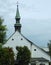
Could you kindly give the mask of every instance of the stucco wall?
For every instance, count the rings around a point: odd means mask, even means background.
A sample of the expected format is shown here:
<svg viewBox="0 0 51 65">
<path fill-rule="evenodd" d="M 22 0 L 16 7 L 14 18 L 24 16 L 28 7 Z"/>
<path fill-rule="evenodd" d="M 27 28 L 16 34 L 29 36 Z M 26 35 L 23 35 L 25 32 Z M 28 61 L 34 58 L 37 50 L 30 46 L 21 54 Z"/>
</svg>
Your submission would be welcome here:
<svg viewBox="0 0 51 65">
<path fill-rule="evenodd" d="M 42 57 L 48 59 L 46 60 L 50 60 L 50 56 L 46 53 L 37 47 L 33 45 L 32 46 L 32 58 L 36 57 L 34 58 Z M 36 50 L 37 51 L 34 50 L 35 48 Z"/>
<path fill-rule="evenodd" d="M 31 57 L 33 58 L 37 57 L 35 58 L 39 57 L 43 57 L 47 59 L 47 60 L 51 60 L 50 59 L 49 55 L 48 55 L 36 46 L 33 44 L 31 47 L 31 43 L 24 38 L 19 32 L 16 32 L 16 33 L 12 35 L 8 41 L 7 40 L 6 45 L 5 43 L 3 47 L 12 47 L 15 54 L 16 56 L 17 51 L 16 50 L 16 46 L 26 46 L 30 49 L 31 53 Z M 36 51 L 33 50 L 36 49 Z"/>
<path fill-rule="evenodd" d="M 15 54 L 16 52 L 16 46 L 28 46 L 29 50 L 31 48 L 31 44 L 18 32 L 14 33 L 16 34 L 13 34 L 12 38 L 11 36 L 10 38 L 6 43 L 5 45 L 4 43 L 4 47 L 12 47 L 14 51 Z"/>
</svg>

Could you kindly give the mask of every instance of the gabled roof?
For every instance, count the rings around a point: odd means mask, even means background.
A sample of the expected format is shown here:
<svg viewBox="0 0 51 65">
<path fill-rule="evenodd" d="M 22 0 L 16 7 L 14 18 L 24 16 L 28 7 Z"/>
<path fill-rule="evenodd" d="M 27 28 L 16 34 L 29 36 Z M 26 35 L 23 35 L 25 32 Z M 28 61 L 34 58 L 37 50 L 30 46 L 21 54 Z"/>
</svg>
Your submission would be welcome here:
<svg viewBox="0 0 51 65">
<path fill-rule="evenodd" d="M 35 46 L 44 52 L 49 55 L 46 51 L 41 48 L 34 43 L 28 39 L 21 33 L 18 31 L 15 32 L 9 37 L 7 41 L 17 32 L 19 32 L 21 36 L 23 36 L 29 43 L 30 41 L 30 44 Z M 7 42 L 6 41 L 6 43 L 7 43 Z"/>
<path fill-rule="evenodd" d="M 41 61 L 45 62 L 48 61 L 48 62 L 50 61 L 42 57 L 39 58 L 31 58 L 31 62 L 32 62 L 36 61 L 34 62 L 38 61 L 43 62 Z"/>
<path fill-rule="evenodd" d="M 32 44 L 34 45 L 43 51 L 49 55 L 46 51 L 38 46 L 34 43 L 28 39 L 22 34 L 20 33 L 24 38 Z"/>
</svg>

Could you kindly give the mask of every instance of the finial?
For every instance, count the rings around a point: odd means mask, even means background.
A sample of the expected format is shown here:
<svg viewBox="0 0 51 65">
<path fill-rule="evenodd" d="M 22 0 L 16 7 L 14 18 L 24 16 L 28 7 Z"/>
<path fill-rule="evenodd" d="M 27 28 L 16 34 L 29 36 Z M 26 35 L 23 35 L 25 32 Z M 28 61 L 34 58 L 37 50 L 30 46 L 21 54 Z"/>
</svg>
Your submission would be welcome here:
<svg viewBox="0 0 51 65">
<path fill-rule="evenodd" d="M 18 8 L 18 4 L 19 4 L 17 0 L 17 6 Z"/>
</svg>

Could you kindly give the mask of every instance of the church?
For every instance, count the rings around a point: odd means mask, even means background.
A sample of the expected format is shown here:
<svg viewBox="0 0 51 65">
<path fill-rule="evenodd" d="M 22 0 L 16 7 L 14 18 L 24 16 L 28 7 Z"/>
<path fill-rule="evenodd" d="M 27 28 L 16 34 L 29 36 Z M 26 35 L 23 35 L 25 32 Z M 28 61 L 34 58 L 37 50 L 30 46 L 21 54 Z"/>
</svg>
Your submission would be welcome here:
<svg viewBox="0 0 51 65">
<path fill-rule="evenodd" d="M 17 55 L 16 50 L 16 46 L 23 46 L 21 47 L 26 46 L 27 46 L 31 52 L 31 60 L 30 64 L 33 65 L 49 65 L 50 57 L 48 53 L 42 48 L 38 46 L 24 36 L 21 32 L 21 28 L 22 24 L 21 26 L 20 21 L 21 16 L 20 18 L 19 8 L 17 4 L 17 9 L 15 18 L 16 22 L 14 25 L 15 31 L 9 38 L 5 44 L 4 43 L 3 47 L 8 47 L 12 48 L 15 54 L 14 58 L 15 57 L 16 59 L 16 53 Z"/>
</svg>

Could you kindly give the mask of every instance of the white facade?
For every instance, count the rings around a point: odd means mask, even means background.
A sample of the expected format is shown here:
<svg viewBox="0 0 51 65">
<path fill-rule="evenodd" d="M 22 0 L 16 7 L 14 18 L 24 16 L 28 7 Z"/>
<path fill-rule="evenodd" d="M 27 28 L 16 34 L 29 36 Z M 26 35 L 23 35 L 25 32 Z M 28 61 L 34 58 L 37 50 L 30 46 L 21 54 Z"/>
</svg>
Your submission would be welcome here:
<svg viewBox="0 0 51 65">
<path fill-rule="evenodd" d="M 4 43 L 4 47 L 9 47 L 13 48 L 14 53 L 16 54 L 17 50 L 16 52 L 16 46 L 28 46 L 28 47 L 30 51 L 31 45 L 32 44 L 28 42 L 17 30 L 8 40 L 6 43 L 5 45 Z"/>
<path fill-rule="evenodd" d="M 38 47 L 34 45 L 32 45 L 32 58 L 35 57 L 35 58 L 38 57 L 39 58 L 40 57 L 41 58 L 42 57 L 48 60 L 50 60 L 50 57 L 45 51 Z M 35 50 L 36 48 L 36 52 Z"/>
<path fill-rule="evenodd" d="M 50 56 L 43 50 L 36 45 L 32 43 L 32 42 L 27 39 L 21 34 L 17 31 L 7 40 L 9 41 L 5 42 L 7 43 L 2 46 L 5 47 L 9 47 L 13 48 L 13 50 L 15 54 L 15 57 L 17 52 L 16 50 L 16 46 L 27 46 L 31 52 L 31 57 L 34 58 L 45 58 L 46 60 L 50 60 Z M 45 62 L 45 65 L 48 65 L 48 62 Z M 39 63 L 40 63 L 40 62 L 39 61 Z"/>
</svg>

